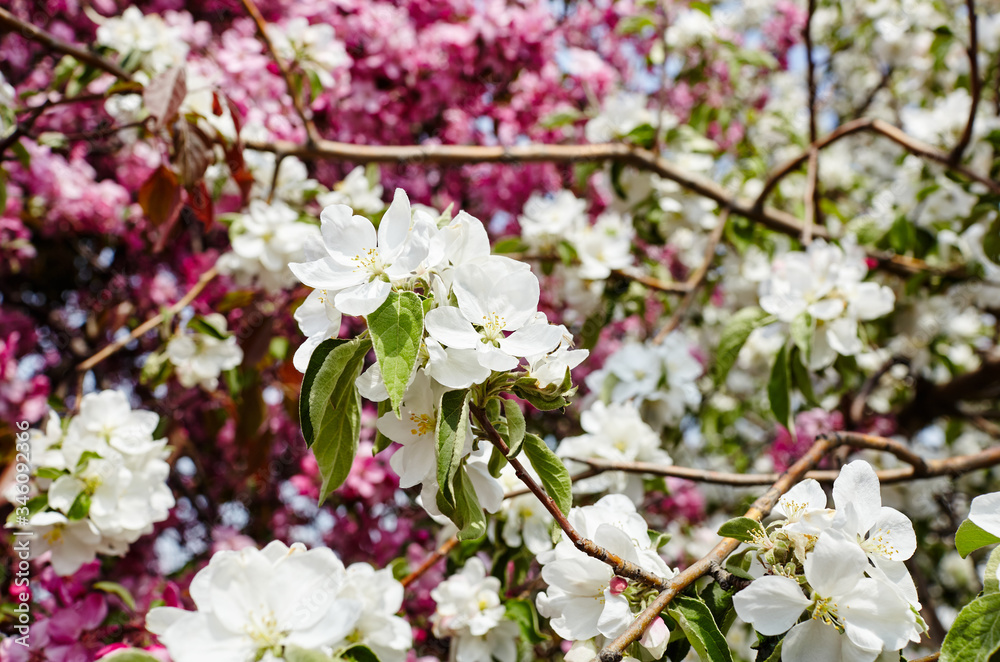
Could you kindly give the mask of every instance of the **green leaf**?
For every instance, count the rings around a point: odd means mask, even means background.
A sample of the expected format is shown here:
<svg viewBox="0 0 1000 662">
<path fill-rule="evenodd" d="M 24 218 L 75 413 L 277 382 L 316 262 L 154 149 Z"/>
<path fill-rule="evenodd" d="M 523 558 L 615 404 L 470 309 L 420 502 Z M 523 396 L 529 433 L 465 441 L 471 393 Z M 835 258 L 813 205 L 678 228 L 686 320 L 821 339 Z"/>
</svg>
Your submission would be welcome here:
<svg viewBox="0 0 1000 662">
<path fill-rule="evenodd" d="M 360 434 L 360 419 L 361 399 L 355 383 L 364 363 L 364 358 L 371 346 L 368 340 L 328 339 L 317 346 L 304 376 L 299 404 L 301 429 L 306 442 L 313 450 L 323 479 L 320 494 L 320 503 L 346 479 L 355 458 Z"/>
<path fill-rule="evenodd" d="M 67 514 L 68 519 L 73 520 L 80 520 L 88 516 L 91 503 L 91 496 L 84 491 L 79 493 L 70 508 Z"/>
<path fill-rule="evenodd" d="M 93 451 L 87 450 L 82 453 L 79 458 L 77 463 L 76 470 L 79 471 L 83 470 L 87 465 L 90 459 L 100 459 L 101 457 L 99 453 Z"/>
<path fill-rule="evenodd" d="M 503 399 L 503 406 L 508 429 L 507 440 L 509 448 L 509 457 L 515 457 L 520 451 L 524 439 L 526 427 L 525 420 L 519 405 L 516 401 L 509 399 Z"/>
<path fill-rule="evenodd" d="M 375 438 L 373 448 L 373 455 L 377 454 L 387 448 L 394 442 L 383 434 L 376 428 Z M 391 403 L 387 400 L 377 403 L 377 418 L 380 418 L 391 410 Z"/>
<path fill-rule="evenodd" d="M 379 662 L 378 656 L 367 646 L 359 644 L 351 647 L 339 655 L 344 660 L 348 660 L 354 662 Z"/>
<path fill-rule="evenodd" d="M 723 537 L 735 539 L 744 542 L 751 542 L 762 537 L 767 537 L 762 525 L 752 518 L 741 516 L 729 520 L 721 525 L 717 534 Z"/>
<path fill-rule="evenodd" d="M 134 648 L 126 648 L 117 650 L 106 655 L 100 659 L 110 662 L 159 662 L 159 658 L 152 655 L 143 650 Z"/>
<path fill-rule="evenodd" d="M 367 317 L 368 324 L 377 360 L 394 410 L 398 416 L 401 403 L 415 365 L 423 334 L 423 311 L 420 297 L 412 292 L 392 292 L 381 306 Z"/>
<path fill-rule="evenodd" d="M 806 399 L 810 405 L 817 407 L 821 406 L 818 402 L 812 385 L 811 376 L 807 368 L 803 362 L 803 356 L 797 347 L 792 352 L 789 359 L 792 381 Z"/>
<path fill-rule="evenodd" d="M 93 588 L 118 596 L 133 612 L 136 608 L 135 600 L 129 590 L 120 584 L 112 581 L 101 581 L 93 583 Z"/>
<path fill-rule="evenodd" d="M 1000 593 L 1000 580 L 997 576 L 997 572 L 1000 567 L 1000 546 L 993 550 L 988 558 L 985 570 L 983 594 L 989 594 Z"/>
<path fill-rule="evenodd" d="M 955 542 L 957 550 L 962 557 L 966 557 L 972 552 L 982 547 L 1000 542 L 1000 538 L 985 531 L 975 524 L 970 520 L 966 520 L 960 525 L 955 537 Z"/>
<path fill-rule="evenodd" d="M 528 433 L 525 437 L 523 446 L 525 454 L 538 475 L 547 493 L 555 502 L 559 509 L 564 515 L 568 515 L 569 511 L 572 506 L 572 485 L 568 469 L 542 439 L 536 435 Z"/>
<path fill-rule="evenodd" d="M 985 257 L 992 262 L 1000 264 L 1000 217 L 997 217 L 992 223 L 983 236 L 983 246 Z"/>
<path fill-rule="evenodd" d="M 35 474 L 38 478 L 55 480 L 64 474 L 63 470 L 50 467 L 40 467 L 36 470 Z"/>
<path fill-rule="evenodd" d="M 943 642 L 940 658 L 940 662 L 987 662 L 1000 647 L 1000 592 L 978 598 L 967 605 L 959 613 Z"/>
<path fill-rule="evenodd" d="M 488 469 L 490 474 L 495 478 L 499 478 L 502 470 L 507 465 L 507 461 L 500 449 L 493 446 L 488 464 Z"/>
<path fill-rule="evenodd" d="M 545 641 L 549 638 L 540 631 L 538 615 L 532 602 L 527 600 L 512 599 L 505 603 L 507 619 L 517 623 L 521 631 L 522 639 L 532 645 Z"/>
<path fill-rule="evenodd" d="M 766 312 L 757 307 L 747 307 L 734 314 L 727 323 L 722 332 L 716 355 L 716 360 L 713 373 L 716 384 L 723 383 L 730 369 L 735 362 L 742 347 L 753 330 L 763 325 L 764 320 L 769 317 Z"/>
<path fill-rule="evenodd" d="M 449 503 L 443 498 L 440 488 L 437 495 L 437 504 L 442 513 L 450 519 L 459 529 L 457 538 L 463 541 L 480 539 L 486 534 L 486 525 L 485 516 L 466 469 L 462 466 L 456 475 L 453 485 L 455 505 Z"/>
<path fill-rule="evenodd" d="M 802 313 L 793 320 L 790 325 L 790 335 L 795 345 L 801 352 L 807 364 L 811 353 L 811 346 L 815 328 L 815 323 L 812 317 L 807 313 Z"/>
<path fill-rule="evenodd" d="M 526 252 L 531 247 L 519 236 L 505 237 L 500 239 L 493 245 L 493 254 L 520 253 Z"/>
<path fill-rule="evenodd" d="M 220 340 L 225 340 L 230 336 L 224 333 L 211 324 L 202 316 L 194 316 L 188 323 L 188 328 L 213 338 Z"/>
<path fill-rule="evenodd" d="M 542 128 L 551 129 L 571 125 L 582 117 L 582 113 L 578 110 L 571 107 L 562 108 L 543 117 L 539 123 Z"/>
<path fill-rule="evenodd" d="M 649 528 L 647 531 L 650 541 L 651 549 L 657 550 L 664 545 L 669 542 L 672 536 L 668 533 L 657 531 Z"/>
<path fill-rule="evenodd" d="M 794 436 L 794 424 L 791 418 L 790 385 L 790 373 L 788 363 L 788 351 L 787 346 L 783 346 L 775 359 L 767 389 L 771 410 L 774 414 L 777 421 L 783 425 Z"/>
<path fill-rule="evenodd" d="M 439 405 L 435 433 L 437 444 L 437 474 L 439 489 L 438 496 L 453 507 L 457 507 L 457 490 L 455 480 L 460 467 L 466 439 L 466 422 L 468 418 L 469 389 L 448 391 L 442 395 Z"/>
<path fill-rule="evenodd" d="M 678 595 L 674 598 L 668 611 L 669 615 L 675 620 L 683 631 L 692 648 L 696 651 L 703 662 L 733 662 L 729 646 L 724 636 L 716 623 L 707 605 L 698 599 L 682 595 Z"/>
</svg>

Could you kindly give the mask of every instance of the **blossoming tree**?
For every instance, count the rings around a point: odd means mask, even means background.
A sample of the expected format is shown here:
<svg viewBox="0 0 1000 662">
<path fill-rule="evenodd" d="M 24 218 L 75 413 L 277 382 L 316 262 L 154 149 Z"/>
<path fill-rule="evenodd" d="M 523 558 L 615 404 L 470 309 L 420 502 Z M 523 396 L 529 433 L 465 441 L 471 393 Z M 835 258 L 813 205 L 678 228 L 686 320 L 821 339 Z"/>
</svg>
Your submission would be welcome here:
<svg viewBox="0 0 1000 662">
<path fill-rule="evenodd" d="M 852 661 L 996 659 L 1000 650 L 1000 551 L 999 432 L 1000 190 L 1000 5 L 982 0 L 684 2 L 401 0 L 64 2 L 15 0 L 0 9 L 0 438 L 4 560 L 0 660 L 88 662 L 499 660 Z"/>
</svg>

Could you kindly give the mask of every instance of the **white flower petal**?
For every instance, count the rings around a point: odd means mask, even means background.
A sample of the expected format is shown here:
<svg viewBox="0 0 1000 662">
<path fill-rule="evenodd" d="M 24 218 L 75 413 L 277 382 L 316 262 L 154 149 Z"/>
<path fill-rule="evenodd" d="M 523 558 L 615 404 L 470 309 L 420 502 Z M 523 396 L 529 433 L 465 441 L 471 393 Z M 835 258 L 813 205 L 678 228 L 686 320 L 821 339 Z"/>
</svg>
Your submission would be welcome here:
<svg viewBox="0 0 1000 662">
<path fill-rule="evenodd" d="M 804 594 L 798 583 L 790 578 L 770 575 L 755 580 L 746 588 L 734 595 L 733 604 L 739 617 L 752 625 L 759 633 L 770 636 L 782 634 L 794 625 L 811 602 Z"/>
</svg>

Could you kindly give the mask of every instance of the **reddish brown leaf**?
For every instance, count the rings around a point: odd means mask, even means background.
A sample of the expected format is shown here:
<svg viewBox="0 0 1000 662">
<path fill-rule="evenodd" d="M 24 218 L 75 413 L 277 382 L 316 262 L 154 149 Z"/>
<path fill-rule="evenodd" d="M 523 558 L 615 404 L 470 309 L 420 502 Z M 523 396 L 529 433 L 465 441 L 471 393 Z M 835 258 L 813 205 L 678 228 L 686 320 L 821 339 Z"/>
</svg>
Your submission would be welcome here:
<svg viewBox="0 0 1000 662">
<path fill-rule="evenodd" d="M 211 139 L 193 123 L 186 121 L 181 121 L 174 126 L 174 148 L 173 161 L 177 167 L 180 178 L 186 187 L 191 187 L 202 179 L 206 170 L 213 160 L 214 155 L 211 148 Z"/>
<path fill-rule="evenodd" d="M 186 79 L 186 74 L 183 66 L 176 66 L 154 77 L 144 89 L 143 94 L 144 104 L 149 112 L 156 120 L 156 127 L 161 128 L 171 122 L 176 115 L 187 94 Z"/>
<path fill-rule="evenodd" d="M 187 203 L 196 217 L 204 226 L 207 229 L 211 227 L 214 221 L 214 202 L 205 182 L 202 180 L 196 184 L 187 188 Z"/>
<path fill-rule="evenodd" d="M 223 109 L 220 101 L 218 92 L 213 91 L 212 111 L 215 116 L 221 116 L 223 113 Z"/>
<path fill-rule="evenodd" d="M 174 172 L 165 166 L 161 164 L 143 184 L 140 188 L 138 196 L 139 203 L 147 217 L 156 226 L 171 224 L 179 215 L 182 208 L 182 191 L 177 177 Z"/>
</svg>

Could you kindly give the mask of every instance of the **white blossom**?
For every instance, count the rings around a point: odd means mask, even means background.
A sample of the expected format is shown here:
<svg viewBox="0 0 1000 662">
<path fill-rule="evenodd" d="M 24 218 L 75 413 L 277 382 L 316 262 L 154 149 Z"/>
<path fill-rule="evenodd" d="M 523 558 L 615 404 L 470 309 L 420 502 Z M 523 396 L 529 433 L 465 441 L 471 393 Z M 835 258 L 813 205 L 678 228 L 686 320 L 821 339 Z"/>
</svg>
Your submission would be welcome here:
<svg viewBox="0 0 1000 662">
<path fill-rule="evenodd" d="M 319 195 L 317 199 L 321 206 L 326 207 L 333 205 L 346 205 L 359 212 L 367 214 L 374 214 L 385 208 L 382 198 L 384 190 L 381 184 L 369 181 L 364 166 L 357 166 L 342 181 L 334 185 L 333 190 Z"/>
<path fill-rule="evenodd" d="M 586 434 L 580 436 L 564 438 L 557 449 L 558 456 L 565 458 L 591 458 L 619 462 L 645 462 L 660 465 L 670 465 L 672 461 L 668 453 L 662 449 L 659 435 L 643 421 L 634 404 L 630 403 L 606 405 L 599 400 L 581 414 L 581 426 Z M 601 492 L 605 491 L 624 494 L 636 503 L 640 503 L 645 493 L 642 474 L 622 472 L 605 472 L 597 476 L 574 482 L 574 489 L 583 493 Z"/>
<path fill-rule="evenodd" d="M 204 317 L 204 322 L 215 330 L 217 335 L 201 332 L 185 333 L 191 329 L 182 329 L 167 343 L 166 355 L 174 366 L 179 382 L 186 388 L 191 388 L 197 385 L 208 391 L 213 391 L 217 388 L 220 374 L 224 371 L 237 367 L 243 361 L 243 351 L 237 344 L 235 335 L 227 335 L 227 321 L 223 315 L 216 313 Z"/>
<path fill-rule="evenodd" d="M 154 608 L 148 614 L 146 624 L 150 632 L 157 634 L 175 662 L 199 662 L 213 660 L 228 662 L 249 662 L 267 654 L 281 659 L 287 646 L 330 653 L 344 644 L 361 619 L 365 605 L 360 599 L 341 597 L 348 576 L 344 566 L 331 550 L 324 548 L 308 550 L 299 542 L 289 547 L 275 540 L 260 551 L 254 548 L 217 552 L 192 581 L 191 592 L 197 611 L 165 607 Z"/>
<path fill-rule="evenodd" d="M 258 284 L 270 291 L 274 292 L 293 286 L 297 280 L 289 269 L 290 263 L 302 259 L 307 245 L 318 242 L 320 234 L 315 225 L 298 221 L 298 213 L 282 201 L 275 201 L 270 205 L 260 200 L 252 200 L 248 212 L 240 216 L 230 228 L 232 251 L 221 256 L 218 262 L 220 272 L 231 275 L 237 283 L 244 285 Z"/>
<path fill-rule="evenodd" d="M 324 209 L 321 215 L 321 227 L 325 249 L 320 256 L 307 262 L 291 263 L 291 268 L 296 277 L 310 287 L 327 290 L 333 295 L 335 308 L 348 315 L 367 315 L 375 311 L 387 298 L 395 282 L 407 279 L 428 254 L 429 238 L 427 230 L 420 227 L 420 216 L 417 227 L 411 227 L 410 203 L 404 191 L 397 189 L 393 202 L 381 219 L 377 232 L 369 219 L 353 214 L 352 209 L 344 205 L 333 205 Z"/>
<path fill-rule="evenodd" d="M 431 617 L 434 635 L 441 638 L 451 637 L 455 660 L 459 662 L 489 662 L 494 659 L 500 662 L 513 662 L 517 659 L 516 638 L 519 628 L 512 622 L 505 619 L 506 610 L 499 597 L 500 582 L 496 577 L 487 576 L 484 564 L 478 557 L 471 557 L 459 573 L 451 576 L 430 592 L 437 605 L 435 612 Z"/>
<path fill-rule="evenodd" d="M 853 246 L 846 250 L 819 239 L 810 244 L 806 252 L 790 252 L 774 261 L 772 277 L 760 285 L 760 306 L 783 322 L 790 323 L 803 315 L 809 315 L 815 324 L 811 344 L 809 368 L 819 370 L 832 364 L 837 355 L 852 356 L 861 352 L 863 348 L 858 332 L 858 322 L 876 319 L 892 311 L 895 299 L 892 289 L 873 282 L 862 282 L 868 270 L 863 253 Z"/>
</svg>

